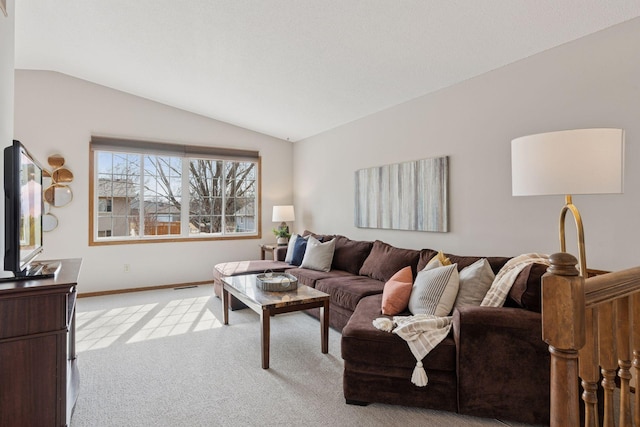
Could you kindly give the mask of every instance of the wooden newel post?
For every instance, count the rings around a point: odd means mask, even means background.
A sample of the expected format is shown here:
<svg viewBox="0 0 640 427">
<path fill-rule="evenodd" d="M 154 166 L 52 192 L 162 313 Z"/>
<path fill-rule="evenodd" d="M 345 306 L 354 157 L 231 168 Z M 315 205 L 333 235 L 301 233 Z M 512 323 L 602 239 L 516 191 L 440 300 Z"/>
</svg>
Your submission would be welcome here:
<svg viewBox="0 0 640 427">
<path fill-rule="evenodd" d="M 542 279 L 542 338 L 548 344 L 551 357 L 550 412 L 551 416 L 550 425 L 560 427 L 579 426 L 580 422 L 579 410 L 578 369 L 578 350 L 585 345 L 585 304 L 584 281 L 576 268 L 577 262 L 575 257 L 566 253 L 557 253 L 550 256 L 551 265 Z"/>
</svg>

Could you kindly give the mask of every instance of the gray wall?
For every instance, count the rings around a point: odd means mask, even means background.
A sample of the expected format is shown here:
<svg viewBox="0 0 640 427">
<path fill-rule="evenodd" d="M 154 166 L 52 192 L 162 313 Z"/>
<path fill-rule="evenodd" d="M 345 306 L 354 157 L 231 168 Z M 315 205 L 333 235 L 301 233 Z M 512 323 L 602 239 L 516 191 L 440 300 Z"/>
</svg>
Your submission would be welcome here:
<svg viewBox="0 0 640 427">
<path fill-rule="evenodd" d="M 14 1 L 8 0 L 7 3 L 8 17 L 5 17 L 0 11 L 0 149 L 10 145 L 13 138 L 13 122 L 14 114 L 13 110 L 14 94 Z M 4 253 L 4 222 L 0 223 L 0 247 L 2 247 L 2 253 Z M 4 219 L 4 197 L 0 197 L 0 214 Z M 0 161 L 0 176 L 3 176 L 3 167 L 4 163 Z"/>
<path fill-rule="evenodd" d="M 436 249 L 462 255 L 514 255 L 527 252 L 558 252 L 558 217 L 565 198 L 561 196 L 511 197 L 510 141 L 519 136 L 556 130 L 595 127 L 620 127 L 626 130 L 626 162 L 624 195 L 575 195 L 574 202 L 581 212 L 585 225 L 587 262 L 590 268 L 610 270 L 639 265 L 640 211 L 640 18 L 627 22 L 517 62 L 429 95 L 424 96 L 294 144 L 294 190 L 298 221 L 295 227 L 300 231 L 306 228 L 321 233 L 338 233 L 357 239 L 380 239 L 400 247 Z M 437 156 L 450 156 L 450 233 L 436 233 L 361 229 L 354 227 L 354 173 L 357 169 Z M 567 223 L 568 251 L 575 253 L 575 228 L 571 219 Z"/>
<path fill-rule="evenodd" d="M 213 265 L 221 262 L 259 258 L 258 242 L 275 242 L 271 229 L 277 224 L 271 222 L 272 205 L 292 203 L 292 170 L 292 148 L 291 143 L 171 107 L 55 72 L 17 70 L 15 74 L 15 138 L 21 140 L 44 165 L 49 155 L 59 153 L 66 159 L 65 165 L 75 174 L 70 186 L 75 197 L 69 205 L 50 211 L 60 219 L 58 228 L 44 235 L 45 250 L 42 259 L 80 257 L 84 258 L 79 293 L 211 280 Z M 88 246 L 89 192 L 89 142 L 92 135 L 97 135 L 189 144 L 240 148 L 259 150 L 262 158 L 262 239 L 186 242 L 105 246 Z M 129 271 L 125 272 L 124 264 L 129 264 Z"/>
<path fill-rule="evenodd" d="M 9 0 L 6 5 L 10 16 L 6 17 L 0 12 L 0 137 L 2 142 L 1 147 L 10 145 L 13 134 L 13 128 L 14 78 L 14 24 L 13 1 Z"/>
</svg>

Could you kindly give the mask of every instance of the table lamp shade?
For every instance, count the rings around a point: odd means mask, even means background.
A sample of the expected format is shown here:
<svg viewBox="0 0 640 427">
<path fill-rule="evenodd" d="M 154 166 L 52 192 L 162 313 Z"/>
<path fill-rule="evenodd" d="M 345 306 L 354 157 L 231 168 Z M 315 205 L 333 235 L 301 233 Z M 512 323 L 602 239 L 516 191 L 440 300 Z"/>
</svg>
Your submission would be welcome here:
<svg viewBox="0 0 640 427">
<path fill-rule="evenodd" d="M 596 194 L 622 193 L 624 154 L 624 133 L 622 129 L 594 128 L 552 132 L 526 136 L 514 139 L 511 144 L 512 164 L 512 195 L 517 196 Z"/>
<path fill-rule="evenodd" d="M 294 221 L 295 219 L 294 207 L 291 205 L 284 205 L 280 206 L 273 206 L 273 210 L 272 219 L 273 222 L 281 222 Z"/>
</svg>

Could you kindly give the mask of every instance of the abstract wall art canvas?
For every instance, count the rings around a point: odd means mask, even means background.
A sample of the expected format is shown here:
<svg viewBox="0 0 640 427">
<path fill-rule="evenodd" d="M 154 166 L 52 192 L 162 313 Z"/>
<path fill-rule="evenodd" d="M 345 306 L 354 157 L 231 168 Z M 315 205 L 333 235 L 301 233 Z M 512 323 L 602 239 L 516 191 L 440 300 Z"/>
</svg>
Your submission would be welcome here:
<svg viewBox="0 0 640 427">
<path fill-rule="evenodd" d="M 440 232 L 448 232 L 448 157 L 445 156 L 363 169 L 355 171 L 355 226 L 362 228 L 375 228 Z"/>
</svg>

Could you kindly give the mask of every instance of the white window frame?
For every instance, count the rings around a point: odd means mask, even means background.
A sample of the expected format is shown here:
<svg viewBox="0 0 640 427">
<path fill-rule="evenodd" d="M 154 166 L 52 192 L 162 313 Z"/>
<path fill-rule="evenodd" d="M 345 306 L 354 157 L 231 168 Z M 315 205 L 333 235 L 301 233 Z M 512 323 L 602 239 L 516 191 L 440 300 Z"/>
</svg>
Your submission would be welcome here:
<svg viewBox="0 0 640 427">
<path fill-rule="evenodd" d="M 89 244 L 94 245 L 205 240 L 251 239 L 261 238 L 261 159 L 257 151 L 161 143 L 100 137 L 93 136 L 90 146 L 90 196 L 89 219 Z M 138 205 L 138 232 L 125 235 L 105 237 L 100 237 L 99 226 L 100 214 L 105 215 L 99 208 L 99 174 L 98 155 L 104 152 L 118 153 L 139 156 L 139 187 L 144 194 L 144 162 L 145 156 L 181 157 L 181 191 L 180 230 L 179 234 L 144 235 L 144 203 Z M 221 223 L 219 232 L 190 232 L 189 191 L 190 179 L 189 160 L 222 161 L 222 171 L 226 170 L 226 162 L 249 162 L 255 164 L 254 174 L 255 176 L 253 210 L 253 217 L 255 221 L 255 230 L 239 232 L 227 230 L 226 223 L 227 217 L 235 216 L 224 211 L 226 204 L 226 175 L 222 174 L 222 190 Z M 169 211 L 166 215 L 178 215 Z"/>
</svg>

